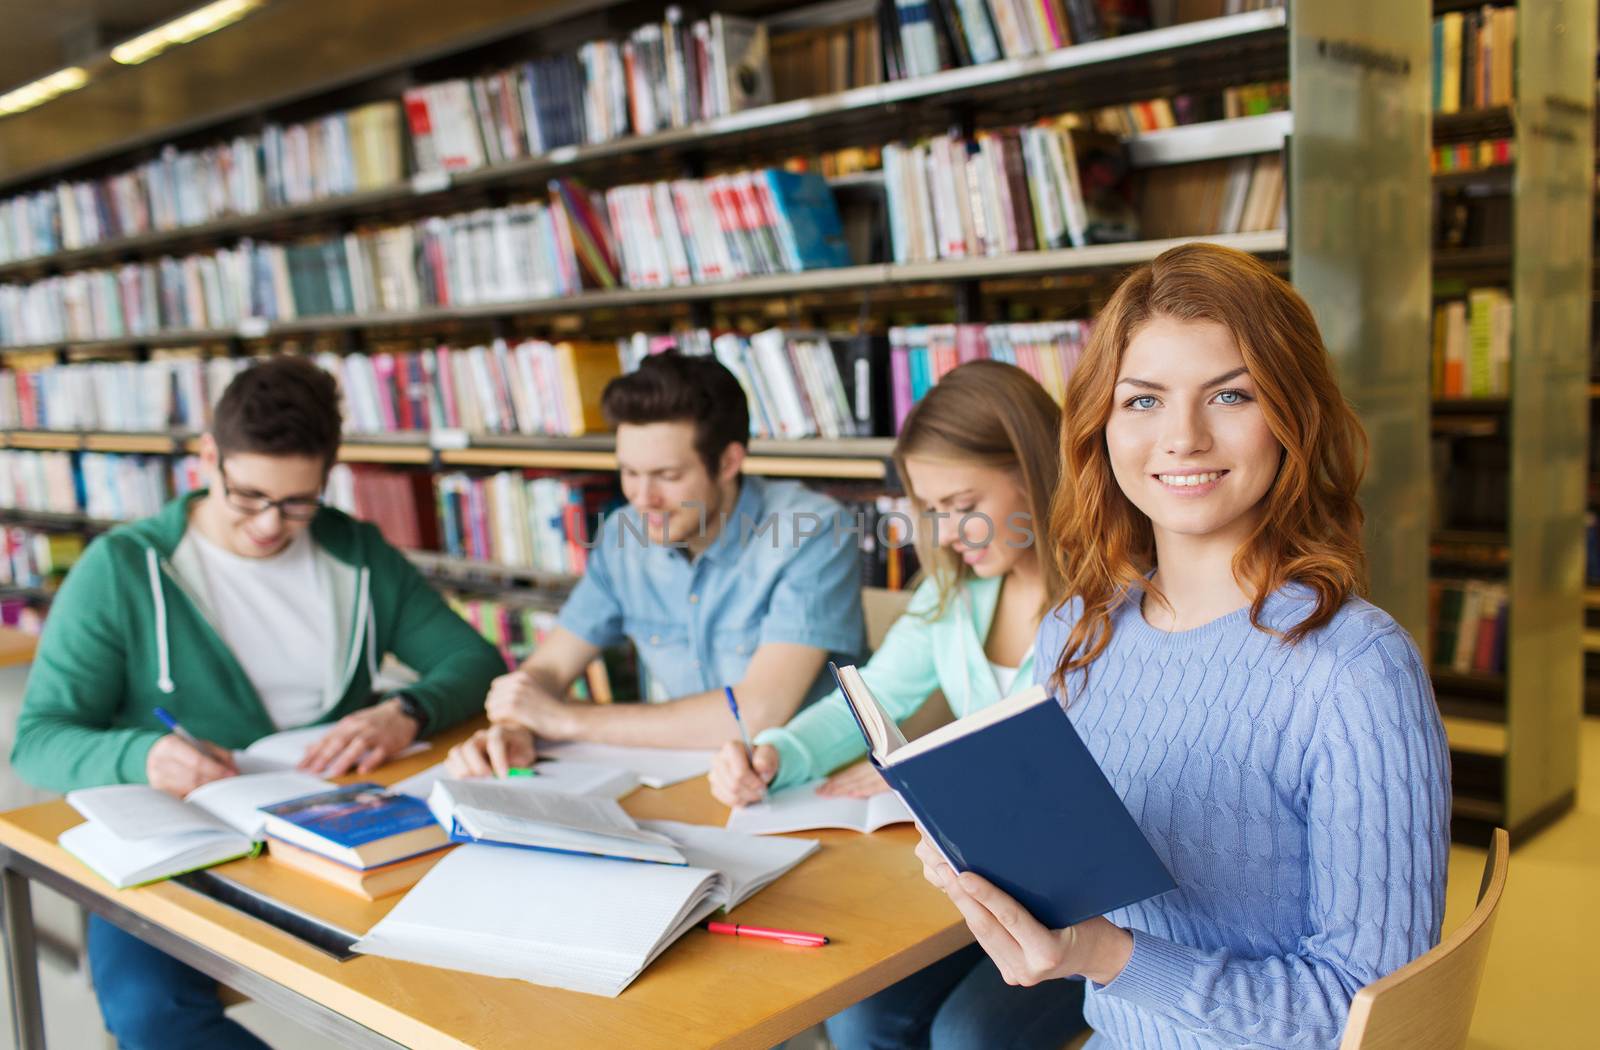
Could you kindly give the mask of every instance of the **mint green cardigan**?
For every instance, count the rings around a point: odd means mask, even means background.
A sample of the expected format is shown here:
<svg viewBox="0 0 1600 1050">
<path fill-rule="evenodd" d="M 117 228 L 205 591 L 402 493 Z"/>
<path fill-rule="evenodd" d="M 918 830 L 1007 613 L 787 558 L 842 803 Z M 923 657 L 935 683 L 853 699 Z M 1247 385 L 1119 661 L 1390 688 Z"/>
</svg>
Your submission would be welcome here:
<svg viewBox="0 0 1600 1050">
<path fill-rule="evenodd" d="M 1003 699 L 984 651 L 1004 577 L 985 579 L 969 576 L 963 581 L 941 617 L 929 619 L 938 602 L 937 589 L 930 578 L 917 588 L 905 613 L 893 625 L 881 645 L 861 670 L 865 683 L 896 723 L 912 716 L 936 689 L 943 693 L 957 719 Z M 865 743 L 842 696 L 836 690 L 798 713 L 786 726 L 768 729 L 756 736 L 756 743 L 773 745 L 780 756 L 780 767 L 772 786 L 776 789 L 818 778 L 865 755 Z M 1025 684 L 1032 681 L 1033 653 L 1030 649 L 1018 672 L 1017 683 Z"/>
</svg>

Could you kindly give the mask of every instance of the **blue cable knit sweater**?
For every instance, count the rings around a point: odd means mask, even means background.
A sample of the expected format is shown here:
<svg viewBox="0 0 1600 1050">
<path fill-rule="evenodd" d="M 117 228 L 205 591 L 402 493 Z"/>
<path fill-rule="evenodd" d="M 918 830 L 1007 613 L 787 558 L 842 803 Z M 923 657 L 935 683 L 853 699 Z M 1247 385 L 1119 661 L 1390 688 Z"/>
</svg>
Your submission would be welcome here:
<svg viewBox="0 0 1600 1050">
<path fill-rule="evenodd" d="M 1251 626 L 1247 608 L 1190 631 L 1167 633 L 1148 626 L 1134 600 L 1113 614 L 1114 634 L 1086 680 L 1077 672 L 1067 679 L 1068 716 L 1177 882 L 1177 890 L 1107 915 L 1134 935 L 1132 958 L 1115 981 L 1089 989 L 1086 1012 L 1100 1050 L 1185 1050 L 1206 1047 L 1336 1047 L 1355 991 L 1436 945 L 1440 933 L 1448 855 L 1449 765 L 1446 741 L 1425 667 L 1409 636 L 1383 610 L 1353 598 L 1324 627 L 1291 646 Z M 1050 676 L 1080 606 L 1072 602 L 1046 617 L 1037 636 L 1038 679 Z M 1292 583 L 1268 598 L 1262 622 L 1281 631 L 1301 621 L 1312 606 L 1311 590 Z"/>
</svg>

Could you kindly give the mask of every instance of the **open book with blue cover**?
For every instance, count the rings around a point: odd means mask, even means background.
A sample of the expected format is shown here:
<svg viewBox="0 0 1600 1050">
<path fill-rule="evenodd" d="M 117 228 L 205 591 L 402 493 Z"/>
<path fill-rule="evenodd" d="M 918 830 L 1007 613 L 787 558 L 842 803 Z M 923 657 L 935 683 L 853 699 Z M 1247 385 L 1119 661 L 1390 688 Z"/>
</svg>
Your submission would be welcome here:
<svg viewBox="0 0 1600 1050">
<path fill-rule="evenodd" d="M 867 743 L 870 760 L 956 870 L 975 872 L 1006 892 L 1049 928 L 1059 929 L 1175 888 L 1175 883 L 1076 732 L 1059 703 L 1038 685 L 909 742 L 871 693 L 855 666 L 829 665 Z"/>
</svg>

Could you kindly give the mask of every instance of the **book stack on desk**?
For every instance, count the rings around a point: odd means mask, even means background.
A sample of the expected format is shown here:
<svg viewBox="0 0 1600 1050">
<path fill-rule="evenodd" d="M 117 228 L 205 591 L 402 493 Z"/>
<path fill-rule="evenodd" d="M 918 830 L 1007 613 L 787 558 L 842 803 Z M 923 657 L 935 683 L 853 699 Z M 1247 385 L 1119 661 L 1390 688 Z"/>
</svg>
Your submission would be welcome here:
<svg viewBox="0 0 1600 1050">
<path fill-rule="evenodd" d="M 269 856 L 276 862 L 321 879 L 370 900 L 403 891 L 419 881 L 450 846 L 448 836 L 420 800 L 368 783 L 359 783 L 296 798 L 262 809 Z"/>
</svg>

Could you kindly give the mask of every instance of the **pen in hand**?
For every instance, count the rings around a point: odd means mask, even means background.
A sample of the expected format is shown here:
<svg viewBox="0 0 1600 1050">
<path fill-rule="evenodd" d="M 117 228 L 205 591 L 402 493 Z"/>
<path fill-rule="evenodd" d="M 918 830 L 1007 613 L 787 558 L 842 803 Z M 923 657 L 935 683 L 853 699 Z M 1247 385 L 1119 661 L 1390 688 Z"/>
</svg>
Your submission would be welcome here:
<svg viewBox="0 0 1600 1050">
<path fill-rule="evenodd" d="M 743 721 L 733 689 L 731 685 L 725 685 L 723 690 L 730 710 L 737 726 L 743 746 L 747 765 L 754 772 L 754 749 Z"/>
<path fill-rule="evenodd" d="M 230 768 L 234 768 L 234 760 L 230 753 L 214 744 L 199 739 L 182 726 L 171 713 L 161 707 L 156 707 L 153 714 L 179 739 L 202 755 L 224 764 Z"/>
</svg>

